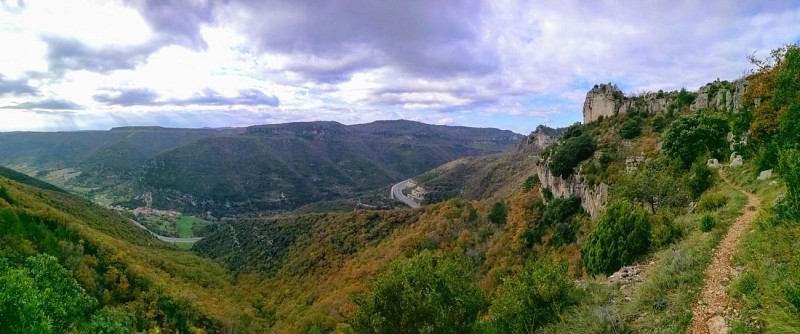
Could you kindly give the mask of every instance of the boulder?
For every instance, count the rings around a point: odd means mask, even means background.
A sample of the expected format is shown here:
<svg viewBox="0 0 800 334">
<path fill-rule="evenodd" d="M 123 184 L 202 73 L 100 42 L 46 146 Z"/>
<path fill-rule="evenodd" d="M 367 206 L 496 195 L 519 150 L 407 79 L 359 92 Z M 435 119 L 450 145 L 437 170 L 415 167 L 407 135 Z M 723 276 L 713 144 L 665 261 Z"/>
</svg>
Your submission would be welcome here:
<svg viewBox="0 0 800 334">
<path fill-rule="evenodd" d="M 768 169 L 768 170 L 761 171 L 757 179 L 760 180 L 766 180 L 772 177 L 772 169 Z"/>
<path fill-rule="evenodd" d="M 731 161 L 729 165 L 731 167 L 735 167 L 742 166 L 743 164 L 743 159 L 741 155 L 737 155 L 735 151 L 734 153 L 731 154 L 730 161 Z"/>
<path fill-rule="evenodd" d="M 719 163 L 718 159 L 712 158 L 713 159 L 708 159 L 707 164 L 708 167 L 716 169 L 721 167 L 720 163 Z"/>
</svg>

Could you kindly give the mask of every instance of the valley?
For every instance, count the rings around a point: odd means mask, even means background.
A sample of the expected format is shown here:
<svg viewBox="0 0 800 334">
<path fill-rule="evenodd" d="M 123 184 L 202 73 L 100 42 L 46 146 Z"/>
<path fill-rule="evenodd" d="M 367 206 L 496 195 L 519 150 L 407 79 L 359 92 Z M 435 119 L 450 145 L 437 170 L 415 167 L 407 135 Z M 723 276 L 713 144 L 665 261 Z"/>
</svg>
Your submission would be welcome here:
<svg viewBox="0 0 800 334">
<path fill-rule="evenodd" d="M 800 262 L 794 249 L 800 230 L 800 157 L 797 132 L 800 48 L 785 48 L 776 63 L 733 82 L 714 80 L 695 91 L 679 90 L 625 94 L 612 84 L 595 85 L 586 94 L 582 122 L 558 129 L 540 125 L 526 137 L 504 130 L 429 125 L 411 121 L 381 121 L 353 126 L 332 122 L 288 123 L 224 129 L 127 128 L 75 133 L 0 133 L 0 161 L 20 170 L 0 169 L 0 281 L 21 283 L 0 285 L 0 305 L 9 305 L 9 326 L 33 325 L 80 333 L 108 325 L 122 332 L 215 333 L 512 333 L 798 333 Z M 52 290 L 71 298 L 76 312 L 44 316 L 60 300 L 48 295 Z M 24 305 L 10 300 L 23 292 L 32 298 Z"/>
</svg>

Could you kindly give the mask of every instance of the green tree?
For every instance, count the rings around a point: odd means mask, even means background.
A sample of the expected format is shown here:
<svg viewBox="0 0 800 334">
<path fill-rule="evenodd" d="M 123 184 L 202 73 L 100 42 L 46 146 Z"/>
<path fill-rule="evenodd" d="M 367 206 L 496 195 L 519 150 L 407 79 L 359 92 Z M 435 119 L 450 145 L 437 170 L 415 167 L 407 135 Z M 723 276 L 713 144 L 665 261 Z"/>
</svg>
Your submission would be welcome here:
<svg viewBox="0 0 800 334">
<path fill-rule="evenodd" d="M 0 262 L 0 332 L 5 333 L 54 333 L 52 321 L 48 317 L 44 305 L 46 301 L 44 297 L 36 287 L 34 281 L 22 270 L 10 268 L 7 264 Z"/>
<path fill-rule="evenodd" d="M 358 333 L 468 333 L 473 331 L 477 315 L 487 307 L 486 297 L 473 282 L 468 263 L 464 260 L 438 256 L 427 250 L 409 259 L 395 264 L 371 282 L 369 292 L 358 301 L 358 309 L 352 323 L 354 331 Z"/>
<path fill-rule="evenodd" d="M 550 157 L 550 161 L 549 168 L 552 173 L 562 178 L 570 176 L 574 172 L 574 168 L 582 161 L 592 156 L 596 148 L 593 138 L 587 134 L 582 134 L 578 136 L 569 138 L 560 142 L 560 144 L 554 147 L 554 150 Z"/>
<path fill-rule="evenodd" d="M 526 179 L 523 184 L 523 190 L 528 191 L 529 191 L 535 186 L 540 184 L 540 179 L 538 175 L 532 175 L 527 178 Z"/>
<path fill-rule="evenodd" d="M 541 327 L 558 319 L 560 311 L 575 301 L 575 287 L 567 272 L 567 264 L 550 258 L 545 258 L 535 262 L 528 262 L 521 271 L 503 281 L 496 298 L 493 302 L 489 311 L 488 324 L 488 333 L 533 333 Z"/>
<path fill-rule="evenodd" d="M 785 219 L 792 219 L 796 221 L 800 221 L 800 150 L 796 149 L 787 149 L 782 151 L 778 167 L 778 171 L 785 181 L 787 188 L 787 193 L 776 208 L 779 213 Z"/>
<path fill-rule="evenodd" d="M 713 183 L 712 173 L 710 168 L 705 163 L 697 160 L 692 166 L 690 172 L 690 176 L 688 177 L 687 184 L 693 198 L 697 198 L 710 187 Z"/>
<path fill-rule="evenodd" d="M 657 208 L 662 207 L 676 207 L 685 204 L 688 199 L 688 195 L 684 185 L 675 177 L 669 165 L 662 161 L 647 162 L 639 166 L 639 170 L 634 173 L 624 175 L 612 188 L 612 197 L 618 199 L 624 199 L 633 203 L 637 203 L 650 209 L 651 213 L 655 213 Z"/>
<path fill-rule="evenodd" d="M 641 120 L 637 117 L 629 117 L 621 126 L 619 130 L 621 137 L 625 139 L 631 139 L 635 138 L 641 134 Z"/>
<path fill-rule="evenodd" d="M 581 247 L 581 257 L 587 272 L 593 275 L 602 273 L 609 274 L 628 264 L 641 255 L 645 253 L 649 246 L 650 227 L 647 212 L 626 202 L 616 201 L 610 205 L 601 217 L 598 224 L 590 233 Z"/>
<path fill-rule="evenodd" d="M 37 255 L 26 260 L 26 265 L 29 276 L 33 279 L 40 294 L 44 300 L 43 309 L 48 316 L 53 322 L 54 329 L 58 332 L 65 332 L 83 320 L 96 305 L 97 301 L 86 293 L 69 271 L 60 265 L 55 257 L 48 255 Z"/>
<path fill-rule="evenodd" d="M 133 323 L 133 318 L 122 310 L 118 309 L 103 308 L 92 316 L 88 330 L 88 332 L 98 334 L 121 334 L 130 333 Z"/>
<path fill-rule="evenodd" d="M 704 112 L 700 112 L 681 117 L 672 123 L 666 132 L 663 139 L 662 148 L 665 154 L 669 157 L 675 159 L 679 159 L 683 164 L 684 168 L 688 168 L 697 158 L 703 155 L 708 154 L 716 158 L 723 158 L 727 145 L 726 136 L 729 131 L 728 121 L 724 118 Z"/>
<path fill-rule="evenodd" d="M 489 222 L 498 225 L 504 225 L 507 220 L 508 211 L 507 206 L 505 202 L 501 200 L 494 203 L 491 208 L 488 217 Z"/>
</svg>

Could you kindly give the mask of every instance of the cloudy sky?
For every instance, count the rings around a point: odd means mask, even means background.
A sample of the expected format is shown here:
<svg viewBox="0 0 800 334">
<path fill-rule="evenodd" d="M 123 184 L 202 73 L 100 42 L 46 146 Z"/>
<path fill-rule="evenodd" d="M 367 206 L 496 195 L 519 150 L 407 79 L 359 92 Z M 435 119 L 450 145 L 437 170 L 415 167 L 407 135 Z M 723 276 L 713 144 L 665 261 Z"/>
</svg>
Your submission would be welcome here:
<svg viewBox="0 0 800 334">
<path fill-rule="evenodd" d="M 734 80 L 749 69 L 748 54 L 765 55 L 772 48 L 800 41 L 800 4 L 796 1 L 594 1 L 430 0 L 388 1 L 232 0 L 222 1 L 188 0 L 71 1 L 0 0 L 0 131 L 102 129 L 125 125 L 157 125 L 175 127 L 219 127 L 315 120 L 333 120 L 348 124 L 384 119 L 409 119 L 430 123 L 503 128 L 526 134 L 540 124 L 563 126 L 579 121 L 585 92 L 595 83 L 614 82 L 626 92 L 693 89 L 717 78 Z"/>
</svg>

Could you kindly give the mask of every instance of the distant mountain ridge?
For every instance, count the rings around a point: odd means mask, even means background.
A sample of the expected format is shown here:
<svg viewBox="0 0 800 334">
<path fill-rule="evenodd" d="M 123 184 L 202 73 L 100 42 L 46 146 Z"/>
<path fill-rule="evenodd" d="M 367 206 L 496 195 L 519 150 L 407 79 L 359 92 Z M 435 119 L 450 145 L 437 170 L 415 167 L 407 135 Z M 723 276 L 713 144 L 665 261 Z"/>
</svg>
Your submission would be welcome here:
<svg viewBox="0 0 800 334">
<path fill-rule="evenodd" d="M 250 126 L 245 128 L 211 129 L 177 129 L 148 126 L 138 127 L 120 127 L 105 131 L 0 133 L 0 163 L 63 186 L 89 189 L 89 196 L 102 194 L 128 206 L 150 206 L 196 213 L 229 214 L 264 212 L 284 212 L 312 202 L 351 196 L 357 192 L 387 185 L 402 178 L 407 178 L 454 159 L 500 152 L 517 144 L 523 136 L 507 130 L 434 125 L 401 120 L 346 125 L 336 122 L 304 122 Z"/>
</svg>

